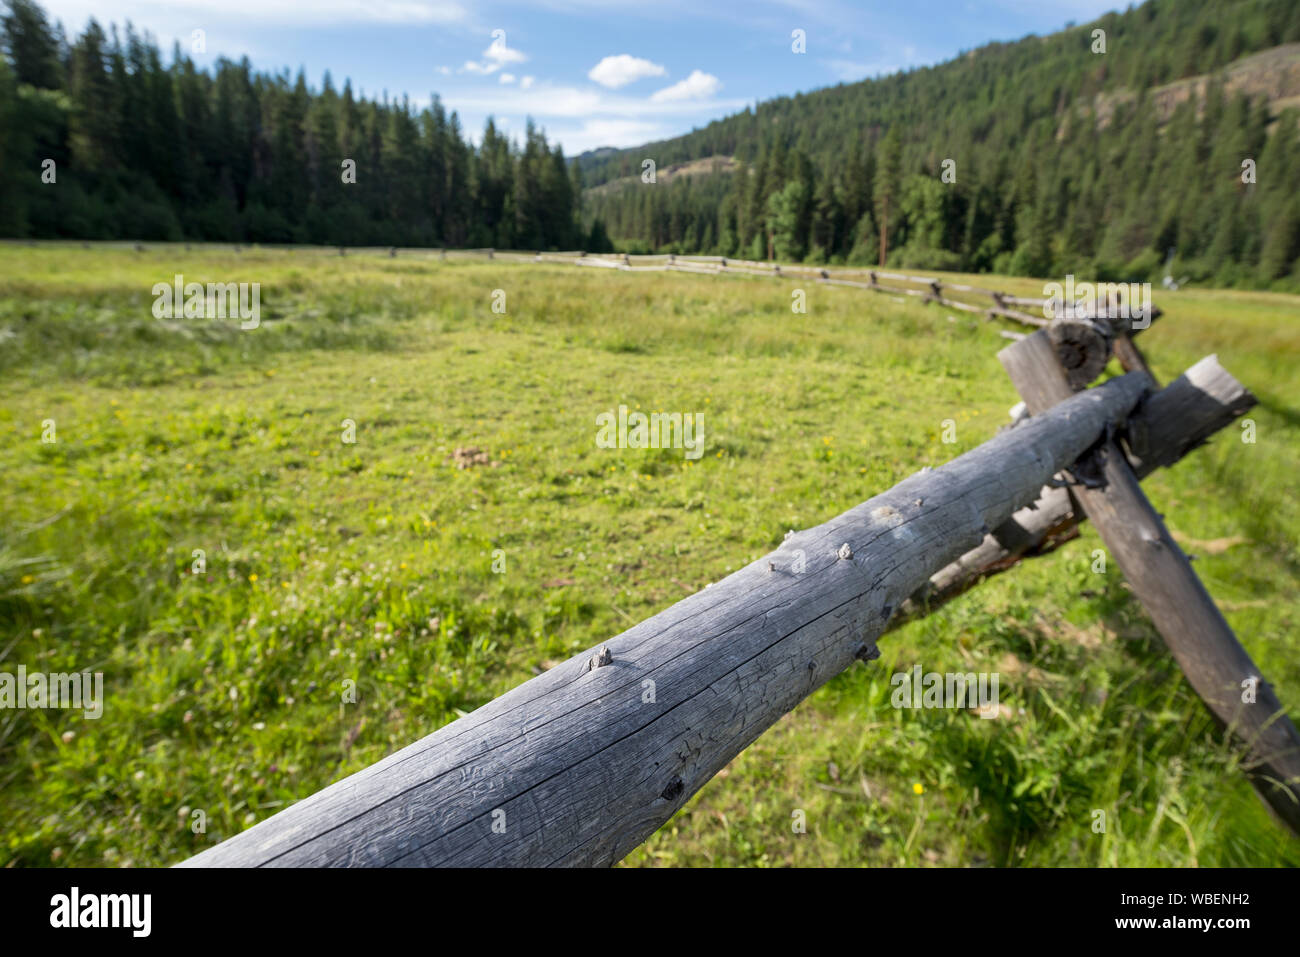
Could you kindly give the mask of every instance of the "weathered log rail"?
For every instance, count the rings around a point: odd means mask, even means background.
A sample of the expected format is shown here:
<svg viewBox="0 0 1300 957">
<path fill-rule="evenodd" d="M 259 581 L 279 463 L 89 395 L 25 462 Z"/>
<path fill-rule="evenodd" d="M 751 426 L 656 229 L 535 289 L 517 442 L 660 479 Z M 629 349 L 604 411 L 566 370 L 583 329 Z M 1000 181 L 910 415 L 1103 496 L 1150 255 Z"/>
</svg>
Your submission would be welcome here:
<svg viewBox="0 0 1300 957">
<path fill-rule="evenodd" d="M 1201 359 L 1171 384 L 1143 400 L 1118 435 L 1139 479 L 1171 465 L 1256 405 L 1257 399 L 1221 366 L 1216 355 Z M 905 603 L 891 623 L 891 629 L 923 615 L 993 575 L 1009 570 L 1025 557 L 1045 554 L 1078 535 L 1077 527 L 1085 518 L 1068 488 L 1066 476 L 1057 476 L 1034 503 L 1020 510 L 988 534 L 980 544 L 937 573 Z"/>
<path fill-rule="evenodd" d="M 1059 481 L 1087 452 L 1117 437 L 1139 475 L 1172 463 L 1251 406 L 1254 398 L 1209 356 L 1164 390 L 1150 395 L 1151 379 L 1134 371 L 1054 403 L 937 470 L 926 470 L 821 526 L 789 536 L 779 549 L 603 644 L 570 659 L 444 728 L 183 863 L 190 866 L 277 866 L 608 865 L 620 859 L 666 821 L 693 793 L 798 702 L 855 661 L 875 658 L 878 637 L 1035 551 L 1046 550 L 1082 518 L 1070 491 Z M 1270 801 L 1283 817 L 1300 777 L 1276 782 Z M 1290 767 L 1273 749 L 1270 770 Z M 1272 742 L 1287 751 L 1285 735 L 1274 732 Z"/>
<path fill-rule="evenodd" d="M 722 767 L 797 703 L 857 659 L 868 656 L 895 610 L 939 569 L 979 543 L 987 533 L 1037 497 L 1042 486 L 1126 417 L 1146 391 L 1142 375 L 1128 375 L 1087 391 L 935 470 L 922 473 L 821 526 L 790 536 L 781 548 L 607 642 L 610 663 L 592 668 L 595 648 L 574 657 L 422 740 L 314 795 L 190 860 L 193 865 L 503 865 L 612 864 L 646 838 Z M 803 552 L 805 571 L 794 574 L 795 550 Z"/>
<path fill-rule="evenodd" d="M 666 821 L 706 781 L 797 703 L 855 660 L 872 660 L 879 636 L 932 610 L 1026 557 L 1051 552 L 1090 516 L 1196 691 L 1241 747 L 1246 773 L 1282 821 L 1300 834 L 1300 735 L 1140 491 L 1137 479 L 1173 463 L 1250 408 L 1256 399 L 1209 356 L 1159 392 L 1131 338 L 1144 328 L 1107 313 L 1060 315 L 1054 321 L 1016 313 L 1012 306 L 1042 306 L 1045 302 L 936 279 L 874 270 L 841 271 L 704 257 L 607 257 L 486 250 L 436 250 L 440 259 L 471 256 L 629 270 L 784 276 L 811 274 L 816 281 L 915 296 L 959 309 L 1016 319 L 1036 328 L 1001 354 L 1029 410 L 998 436 L 939 469 L 923 471 L 832 521 L 789 537 L 778 550 L 601 645 L 584 652 L 431 735 L 186 861 L 180 866 L 395 865 L 597 865 L 614 863 Z M 1100 462 L 1106 488 L 1080 487 L 1074 476 L 1081 462 Z M 1080 392 L 1113 355 L 1128 374 Z M 948 291 L 991 297 L 993 309 L 948 299 Z M 1243 679 L 1257 684 L 1258 699 L 1245 708 L 1238 694 Z M 880 280 L 921 284 L 921 290 L 881 285 Z M 854 272 L 867 274 L 867 284 L 841 277 Z"/>
</svg>

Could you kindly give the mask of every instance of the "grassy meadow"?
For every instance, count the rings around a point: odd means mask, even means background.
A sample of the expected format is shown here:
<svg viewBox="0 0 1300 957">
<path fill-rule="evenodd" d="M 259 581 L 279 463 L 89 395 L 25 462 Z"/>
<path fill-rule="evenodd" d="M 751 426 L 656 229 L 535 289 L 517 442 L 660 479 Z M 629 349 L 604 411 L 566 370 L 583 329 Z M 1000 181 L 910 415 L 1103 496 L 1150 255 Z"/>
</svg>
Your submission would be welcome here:
<svg viewBox="0 0 1300 957">
<path fill-rule="evenodd" d="M 103 671 L 106 701 L 100 720 L 59 709 L 0 710 L 0 865 L 171 865 L 454 720 L 546 668 L 658 611 L 778 546 L 785 532 L 823 522 L 928 465 L 937 466 L 993 436 L 1017 398 L 996 359 L 1001 325 L 908 299 L 790 280 L 644 273 L 371 252 L 68 244 L 0 247 L 0 671 Z M 1096 533 L 1085 524 L 1081 538 L 1012 570 L 882 641 L 883 658 L 837 677 L 751 746 L 625 863 L 629 865 L 1300 865 L 1300 845 L 1270 818 L 1114 566 L 1092 572 Z M 1192 289 L 1154 295 L 1166 314 L 1141 340 L 1161 382 L 1210 352 L 1259 396 L 1254 445 L 1235 428 L 1144 484 L 1264 675 L 1300 717 L 1300 297 Z M 961 711 L 893 710 L 889 676 L 917 664 L 927 671 L 998 671 L 1004 712 L 995 722 Z M 188 281 L 261 282 L 261 325 L 153 318 L 151 286 L 178 273 Z M 619 407 L 704 413 L 705 455 L 597 448 L 596 415 Z M 984 277 L 977 284 L 1038 296 L 1042 282 Z M 456 450 L 482 449 L 481 464 L 458 468 Z M 790 291 L 807 289 L 807 315 L 792 314 Z M 945 419 L 956 421 L 956 443 L 940 441 Z M 806 834 L 792 831 L 793 811 L 806 812 Z M 505 314 L 493 313 L 493 290 L 505 291 Z"/>
</svg>

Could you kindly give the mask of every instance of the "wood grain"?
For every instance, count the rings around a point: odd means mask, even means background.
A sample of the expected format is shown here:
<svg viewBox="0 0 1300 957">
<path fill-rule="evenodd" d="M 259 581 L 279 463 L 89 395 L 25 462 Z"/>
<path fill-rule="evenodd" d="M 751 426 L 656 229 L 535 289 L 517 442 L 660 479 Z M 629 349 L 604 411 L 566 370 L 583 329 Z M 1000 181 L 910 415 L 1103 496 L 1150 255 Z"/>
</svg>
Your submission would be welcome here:
<svg viewBox="0 0 1300 957">
<path fill-rule="evenodd" d="M 1076 486 L 1071 491 L 1093 524 L 1192 686 L 1218 720 L 1242 743 L 1244 768 L 1261 796 L 1294 833 L 1300 836 L 1300 736 L 1274 692 L 1239 641 L 1142 490 L 1134 471 L 1113 438 L 1106 438 L 1093 453 L 1091 473 L 1100 481 L 1098 487 Z M 1048 336 L 1037 332 L 998 354 L 1033 416 L 1049 414 L 1057 402 L 1070 401 L 1072 393 Z M 1248 700 L 1247 687 L 1253 682 L 1253 700 Z"/>
<path fill-rule="evenodd" d="M 1080 394 L 936 469 L 923 471 L 823 525 L 789 536 L 779 549 L 606 642 L 609 663 L 592 670 L 590 648 L 434 733 L 189 860 L 187 866 L 495 866 L 610 865 L 624 856 L 672 816 L 693 793 L 802 699 L 861 657 L 870 657 L 895 610 L 935 572 L 978 544 L 988 532 L 1035 498 L 1044 484 L 1128 415 L 1146 391 L 1147 378 L 1131 373 Z"/>
<path fill-rule="evenodd" d="M 1211 355 L 1200 360 L 1170 385 L 1145 399 L 1130 417 L 1120 438 L 1137 475 L 1140 479 L 1158 468 L 1173 464 L 1254 406 L 1258 400 Z M 938 572 L 904 604 L 891 626 L 919 617 L 968 590 L 986 578 L 1014 567 L 1021 558 L 1044 554 L 1073 537 L 1078 524 L 1085 519 L 1067 489 L 1056 485 L 1043 488 L 1039 498 L 989 533 L 981 544 Z"/>
</svg>

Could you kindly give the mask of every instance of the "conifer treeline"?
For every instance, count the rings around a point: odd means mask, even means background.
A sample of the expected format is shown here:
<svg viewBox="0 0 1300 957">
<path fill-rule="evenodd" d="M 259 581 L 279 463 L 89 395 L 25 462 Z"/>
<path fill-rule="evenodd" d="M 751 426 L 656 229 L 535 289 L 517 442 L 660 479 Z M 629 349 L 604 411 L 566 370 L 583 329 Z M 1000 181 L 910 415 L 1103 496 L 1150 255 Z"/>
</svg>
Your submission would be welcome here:
<svg viewBox="0 0 1300 957">
<path fill-rule="evenodd" d="M 222 58 L 209 74 L 176 47 L 167 66 L 154 42 L 127 26 L 124 36 L 93 21 L 71 43 L 32 0 L 6 0 L 0 73 L 0 235 L 105 239 L 202 240 L 359 245 L 494 246 L 504 248 L 575 248 L 584 244 L 579 222 L 581 187 L 578 170 L 530 124 L 523 144 L 511 144 L 489 120 L 478 148 L 466 142 L 454 111 L 449 115 L 437 99 L 418 113 L 407 100 L 378 102 L 356 96 L 348 81 L 337 91 L 327 72 L 320 90 L 311 89 L 304 78 L 253 72 L 246 57 L 238 64 Z M 54 184 L 41 182 L 45 160 L 54 160 Z M 344 160 L 355 160 L 355 183 L 344 183 Z"/>
<path fill-rule="evenodd" d="M 17 236 L 558 248 L 608 249 L 610 235 L 625 249 L 875 264 L 884 241 L 891 266 L 1047 275 L 1088 274 L 1100 279 L 1157 278 L 1169 250 L 1177 250 L 1176 275 L 1225 284 L 1300 284 L 1300 118 L 1294 109 L 1273 116 L 1261 96 L 1229 95 L 1218 82 L 1176 105 L 1153 94 L 1161 84 L 1212 72 L 1245 55 L 1300 41 L 1300 5 L 1291 0 L 1159 0 L 1048 36 L 993 44 L 936 67 L 769 101 L 679 138 L 631 150 L 600 151 L 572 164 L 530 124 L 523 144 L 512 144 L 490 123 L 474 148 L 437 100 L 417 113 L 407 102 L 365 100 L 326 79 L 316 91 L 300 76 L 256 74 L 246 59 L 202 72 L 177 48 L 166 67 L 156 45 L 127 27 L 124 38 L 93 23 L 70 43 L 31 0 L 6 0 L 0 63 L 0 235 Z M 642 158 L 667 165 L 717 155 L 737 157 L 737 171 L 641 184 Z M 343 160 L 356 161 L 356 183 L 342 183 Z M 40 182 L 45 160 L 55 161 L 56 185 Z M 1254 160 L 1257 183 L 1241 181 L 1245 158 Z M 1105 30 L 1106 53 L 1094 53 L 1093 30 Z"/>
<path fill-rule="evenodd" d="M 1073 273 L 1109 280 L 1160 277 L 1169 250 L 1176 249 L 1175 278 L 1300 286 L 1300 116 L 1294 108 L 1272 116 L 1264 98 L 1227 93 L 1219 82 L 1173 108 L 1152 90 L 1175 80 L 1210 73 L 1245 55 L 1300 41 L 1300 4 L 1290 0 L 1153 0 L 1139 7 L 1045 37 L 989 45 L 933 68 L 768 101 L 679 138 L 634 149 L 583 155 L 587 221 L 600 218 L 618 245 L 634 250 L 724 255 L 818 262 L 877 264 L 883 232 L 891 266 L 1046 275 Z M 642 159 L 654 158 L 659 168 L 714 156 L 732 156 L 742 162 L 737 171 L 641 183 Z M 1295 52 L 1280 51 L 1278 72 L 1297 68 Z M 1243 183 L 1243 159 L 1254 159 L 1256 183 Z M 1093 53 L 1095 29 L 1105 30 L 1106 52 Z M 951 182 L 943 182 L 945 159 L 953 160 Z"/>
</svg>

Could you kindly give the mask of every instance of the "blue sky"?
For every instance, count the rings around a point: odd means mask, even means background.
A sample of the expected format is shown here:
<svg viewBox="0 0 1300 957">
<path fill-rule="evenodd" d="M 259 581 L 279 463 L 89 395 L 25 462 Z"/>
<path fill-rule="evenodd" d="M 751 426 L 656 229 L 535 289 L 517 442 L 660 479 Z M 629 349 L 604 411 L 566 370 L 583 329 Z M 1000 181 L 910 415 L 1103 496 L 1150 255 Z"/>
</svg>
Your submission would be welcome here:
<svg viewBox="0 0 1300 957">
<path fill-rule="evenodd" d="M 219 56 L 248 56 L 259 70 L 305 69 L 310 83 L 318 87 L 327 68 L 339 86 L 346 77 L 367 94 L 407 95 L 422 106 L 437 92 L 476 140 L 489 114 L 512 136 L 519 136 L 529 115 L 570 155 L 599 146 L 632 146 L 681 133 L 743 108 L 747 103 L 939 62 L 985 42 L 1051 32 L 1071 21 L 1083 23 L 1120 4 L 1103 0 L 920 0 L 847 3 L 840 0 L 754 0 L 742 4 L 676 0 L 535 0 L 525 3 L 466 0 L 45 0 L 42 6 L 74 36 L 93 14 L 103 24 L 128 21 L 153 33 L 168 54 L 174 39 L 189 49 L 194 29 L 203 31 L 207 53 L 193 57 L 204 66 Z M 793 54 L 791 34 L 798 28 L 806 34 L 806 54 Z"/>
</svg>

